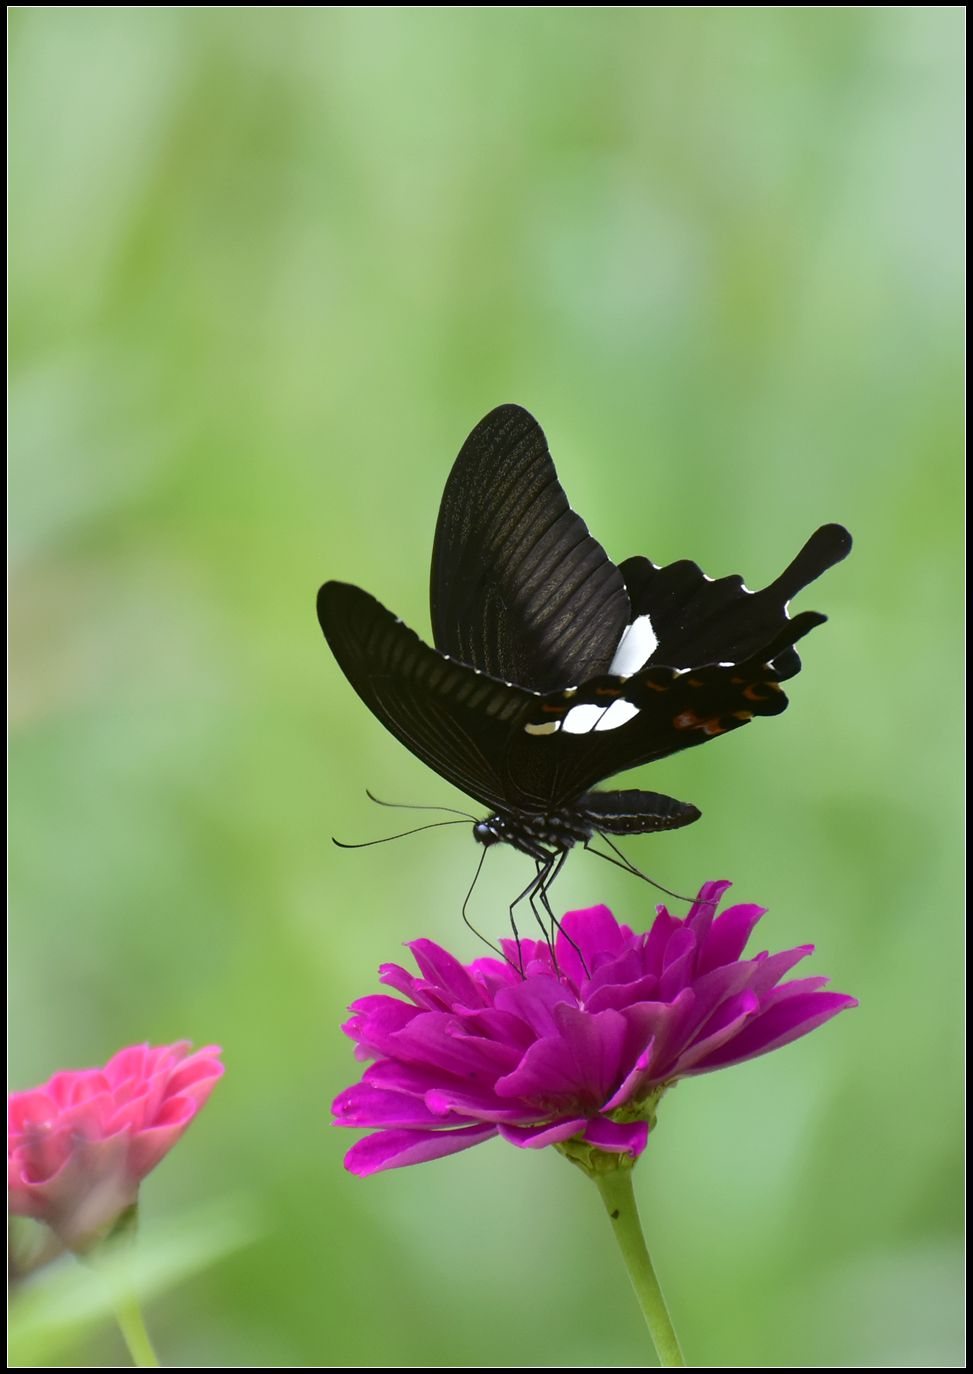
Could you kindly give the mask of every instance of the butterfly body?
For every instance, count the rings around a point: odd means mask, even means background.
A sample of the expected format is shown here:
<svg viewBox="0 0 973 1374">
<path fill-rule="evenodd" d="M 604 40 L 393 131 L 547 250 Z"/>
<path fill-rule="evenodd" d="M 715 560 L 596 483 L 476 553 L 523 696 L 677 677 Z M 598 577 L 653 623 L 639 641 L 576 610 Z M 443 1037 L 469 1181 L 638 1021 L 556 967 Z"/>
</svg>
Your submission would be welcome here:
<svg viewBox="0 0 973 1374">
<path fill-rule="evenodd" d="M 795 643 L 826 618 L 813 611 L 789 617 L 788 600 L 849 551 L 851 537 L 838 525 L 820 527 L 780 577 L 760 592 L 751 592 L 737 576 L 713 580 L 687 559 L 660 568 L 641 556 L 615 565 L 567 503 L 539 424 L 522 408 L 507 404 L 490 413 L 468 436 L 446 484 L 436 531 L 430 576 L 434 646 L 427 645 L 369 594 L 349 584 L 328 581 L 318 592 L 318 620 L 338 663 L 365 704 L 416 756 L 492 812 L 473 829 L 480 844 L 507 843 L 536 860 L 541 886 L 571 848 L 599 834 L 633 834 L 675 828 L 699 819 L 697 807 L 659 794 L 634 790 L 600 791 L 596 785 L 614 774 L 726 734 L 759 715 L 780 714 L 788 703 L 779 685 L 801 669 Z"/>
<path fill-rule="evenodd" d="M 598 832 L 625 835 L 679 827 L 698 819 L 700 814 L 695 807 L 661 795 L 632 789 L 623 791 L 596 791 L 583 794 L 570 806 L 544 813 L 497 813 L 473 825 L 474 838 L 486 847 L 502 841 L 542 863 L 580 843 L 587 844 Z"/>
</svg>

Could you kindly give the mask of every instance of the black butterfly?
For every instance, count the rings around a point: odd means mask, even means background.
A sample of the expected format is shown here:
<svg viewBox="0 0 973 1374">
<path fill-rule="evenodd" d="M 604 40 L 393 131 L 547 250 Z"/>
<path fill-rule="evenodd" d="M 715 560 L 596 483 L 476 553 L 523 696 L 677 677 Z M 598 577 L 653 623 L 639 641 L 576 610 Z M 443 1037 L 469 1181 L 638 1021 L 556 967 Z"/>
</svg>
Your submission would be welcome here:
<svg viewBox="0 0 973 1374">
<path fill-rule="evenodd" d="M 483 418 L 464 443 L 445 487 L 433 546 L 431 598 L 433 649 L 365 591 L 333 580 L 319 590 L 317 608 L 323 633 L 350 684 L 386 728 L 438 773 L 494 813 L 472 827 L 481 845 L 505 842 L 535 859 L 537 876 L 522 896 L 542 898 L 571 847 L 592 837 L 652 832 L 688 825 L 701 815 L 694 805 L 642 790 L 592 791 L 593 786 L 617 773 L 729 733 L 757 715 L 778 715 L 788 704 L 779 684 L 801 670 L 795 643 L 827 617 L 809 610 L 789 619 L 787 601 L 850 551 L 851 537 L 839 524 L 821 526 L 779 578 L 755 594 L 735 575 L 712 580 L 688 559 L 659 568 L 644 557 L 629 558 L 617 568 L 567 503 L 538 421 L 517 405 L 502 405 Z"/>
</svg>

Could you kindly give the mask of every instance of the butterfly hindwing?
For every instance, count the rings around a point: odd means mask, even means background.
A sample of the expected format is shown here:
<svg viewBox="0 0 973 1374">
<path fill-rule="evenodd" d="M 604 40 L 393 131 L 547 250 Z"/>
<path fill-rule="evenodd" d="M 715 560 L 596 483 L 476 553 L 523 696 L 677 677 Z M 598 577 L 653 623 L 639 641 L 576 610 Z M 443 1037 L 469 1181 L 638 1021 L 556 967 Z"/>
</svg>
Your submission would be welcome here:
<svg viewBox="0 0 973 1374">
<path fill-rule="evenodd" d="M 626 679 L 603 674 L 575 689 L 540 694 L 492 678 L 429 647 L 366 592 L 348 584 L 328 582 L 318 594 L 320 624 L 342 670 L 367 706 L 413 753 L 458 788 L 496 810 L 540 814 L 572 806 L 582 793 L 618 772 L 666 756 L 736 729 L 755 715 L 780 713 L 788 705 L 771 666 L 758 662 L 686 672 L 662 666 L 649 667 Z"/>
<path fill-rule="evenodd" d="M 543 788 L 549 789 L 548 805 L 567 806 L 583 792 L 622 771 L 660 759 L 728 733 L 749 722 L 754 716 L 780 714 L 788 705 L 772 667 L 759 661 L 729 667 L 711 666 L 687 673 L 660 666 L 647 668 L 630 678 L 604 677 L 589 682 L 575 692 L 545 695 L 523 719 L 522 732 L 509 739 L 507 763 L 508 779 L 518 778 L 522 795 L 528 788 L 531 804 L 541 810 Z"/>
<path fill-rule="evenodd" d="M 452 469 L 443 494 L 434 543 L 431 576 L 432 641 L 439 650 L 498 679 L 541 691 L 567 687 L 606 671 L 631 613 L 623 576 L 571 507 L 557 478 L 544 434 L 536 420 L 518 405 L 502 405 L 486 416 L 468 436 Z"/>
<path fill-rule="evenodd" d="M 784 572 L 767 587 L 755 593 L 748 590 L 738 575 L 709 579 L 695 563 L 685 559 L 659 568 L 643 557 L 629 558 L 619 565 L 628 589 L 634 617 L 649 616 L 655 644 L 648 661 L 687 669 L 720 662 L 738 663 L 759 656 L 771 660 L 770 645 L 786 633 L 789 622 L 787 604 L 795 595 L 848 553 L 852 544 L 846 529 L 835 524 L 819 528 Z M 803 633 L 825 619 L 820 613 L 803 612 Z M 781 666 L 792 677 L 801 665 L 795 652 Z"/>
</svg>

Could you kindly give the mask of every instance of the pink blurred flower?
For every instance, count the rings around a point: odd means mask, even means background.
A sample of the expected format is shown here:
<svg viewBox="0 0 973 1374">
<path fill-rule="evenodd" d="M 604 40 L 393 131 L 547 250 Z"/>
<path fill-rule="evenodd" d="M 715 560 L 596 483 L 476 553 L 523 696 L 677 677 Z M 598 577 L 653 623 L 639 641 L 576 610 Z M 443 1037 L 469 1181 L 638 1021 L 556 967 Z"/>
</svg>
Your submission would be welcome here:
<svg viewBox="0 0 973 1374">
<path fill-rule="evenodd" d="M 101 1069 L 59 1071 L 38 1088 L 8 1095 L 8 1183 L 11 1214 L 33 1217 L 48 1224 L 66 1245 L 79 1250 L 103 1236 L 136 1200 L 139 1184 L 179 1139 L 223 1073 L 219 1047 L 208 1046 L 190 1055 L 190 1042 L 184 1041 L 167 1046 L 137 1045 L 120 1051 Z"/>
<path fill-rule="evenodd" d="M 378 994 L 355 1001 L 344 1030 L 357 1044 L 356 1055 L 371 1062 L 360 1082 L 341 1093 L 333 1104 L 336 1124 L 375 1131 L 351 1147 L 344 1164 L 359 1176 L 445 1156 L 499 1135 L 519 1147 L 557 1145 L 576 1158 L 580 1149 L 636 1157 L 644 1150 L 658 1100 L 672 1082 L 751 1059 L 801 1037 L 857 1001 L 849 996 L 824 990 L 826 977 L 780 981 L 814 946 L 740 958 L 763 907 L 742 903 L 715 914 L 728 881 L 706 883 L 685 920 L 676 919 L 662 905 L 649 933 L 634 933 L 603 906 L 567 913 L 556 941 L 556 962 L 543 941 L 502 942 L 509 963 L 488 956 L 466 966 L 428 939 L 410 944 L 420 977 L 394 964 L 382 966 L 380 980 L 402 997 Z"/>
</svg>

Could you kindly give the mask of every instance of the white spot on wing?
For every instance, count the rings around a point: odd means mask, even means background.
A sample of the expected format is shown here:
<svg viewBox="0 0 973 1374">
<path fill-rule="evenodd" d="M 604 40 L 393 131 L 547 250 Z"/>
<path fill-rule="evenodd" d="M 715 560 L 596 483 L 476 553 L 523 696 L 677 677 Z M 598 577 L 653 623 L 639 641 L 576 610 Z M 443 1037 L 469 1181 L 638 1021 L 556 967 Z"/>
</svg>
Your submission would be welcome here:
<svg viewBox="0 0 973 1374">
<path fill-rule="evenodd" d="M 618 728 L 639 714 L 639 708 L 619 697 L 605 708 L 592 703 L 583 703 L 572 708 L 563 720 L 563 729 L 568 733 L 581 734 Z"/>
<path fill-rule="evenodd" d="M 580 734 L 594 730 L 607 708 L 588 703 L 583 703 L 572 708 L 564 718 L 563 727 L 566 732 Z"/>
<path fill-rule="evenodd" d="M 530 734 L 539 736 L 550 735 L 556 732 L 560 727 L 560 722 L 556 721 L 549 721 L 540 723 L 527 723 L 524 727 L 525 731 Z"/>
<path fill-rule="evenodd" d="M 608 671 L 613 676 L 628 677 L 641 669 L 656 650 L 658 643 L 649 615 L 645 614 L 638 617 L 623 632 Z"/>
<path fill-rule="evenodd" d="M 639 708 L 624 699 L 619 698 L 613 702 L 594 727 L 596 731 L 615 729 L 625 724 L 639 714 Z"/>
</svg>

